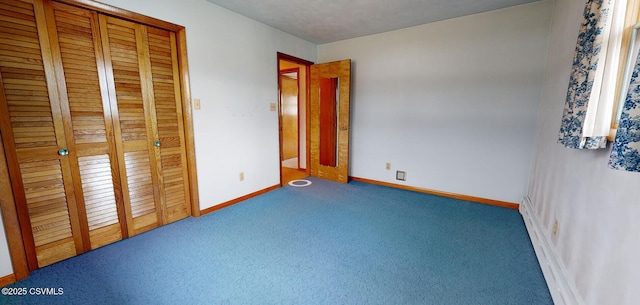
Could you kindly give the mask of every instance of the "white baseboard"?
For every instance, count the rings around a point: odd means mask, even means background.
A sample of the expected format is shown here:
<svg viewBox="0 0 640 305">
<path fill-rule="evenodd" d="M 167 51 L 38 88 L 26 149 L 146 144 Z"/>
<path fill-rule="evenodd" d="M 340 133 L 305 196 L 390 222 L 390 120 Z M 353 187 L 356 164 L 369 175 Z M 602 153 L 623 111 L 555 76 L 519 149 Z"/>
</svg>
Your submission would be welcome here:
<svg viewBox="0 0 640 305">
<path fill-rule="evenodd" d="M 566 268 L 557 254 L 533 207 L 528 196 L 523 198 L 520 204 L 519 210 L 522 215 L 540 265 L 547 284 L 554 302 L 557 305 L 584 305 L 584 302 L 578 293 L 573 282 L 567 275 Z"/>
</svg>

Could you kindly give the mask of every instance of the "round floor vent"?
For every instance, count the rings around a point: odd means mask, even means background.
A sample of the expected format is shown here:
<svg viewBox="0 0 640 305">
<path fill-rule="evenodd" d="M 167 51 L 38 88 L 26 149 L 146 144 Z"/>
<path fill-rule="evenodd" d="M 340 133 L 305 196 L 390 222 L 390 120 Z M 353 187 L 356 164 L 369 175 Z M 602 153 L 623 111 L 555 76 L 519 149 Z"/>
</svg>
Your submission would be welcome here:
<svg viewBox="0 0 640 305">
<path fill-rule="evenodd" d="M 305 187 L 312 184 L 312 182 L 308 180 L 301 179 L 299 180 L 293 180 L 288 183 L 288 185 L 295 187 Z"/>
</svg>

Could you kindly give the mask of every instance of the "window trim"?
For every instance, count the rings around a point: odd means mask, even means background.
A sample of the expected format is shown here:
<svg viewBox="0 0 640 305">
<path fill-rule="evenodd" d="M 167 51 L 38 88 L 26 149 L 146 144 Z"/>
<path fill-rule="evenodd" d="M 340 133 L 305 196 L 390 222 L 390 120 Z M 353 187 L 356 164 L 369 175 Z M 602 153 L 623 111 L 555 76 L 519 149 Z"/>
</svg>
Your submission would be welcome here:
<svg viewBox="0 0 640 305">
<path fill-rule="evenodd" d="M 627 0 L 627 4 L 625 10 L 625 16 L 623 33 L 619 56 L 620 60 L 618 64 L 618 71 L 616 79 L 616 88 L 614 98 L 610 132 L 607 138 L 610 143 L 614 141 L 619 122 L 621 111 L 621 103 L 623 103 L 625 93 L 623 91 L 627 86 L 628 78 L 625 77 L 627 66 L 631 64 L 629 61 L 633 61 L 633 50 L 632 35 L 638 31 L 633 29 L 640 24 L 640 0 Z"/>
</svg>

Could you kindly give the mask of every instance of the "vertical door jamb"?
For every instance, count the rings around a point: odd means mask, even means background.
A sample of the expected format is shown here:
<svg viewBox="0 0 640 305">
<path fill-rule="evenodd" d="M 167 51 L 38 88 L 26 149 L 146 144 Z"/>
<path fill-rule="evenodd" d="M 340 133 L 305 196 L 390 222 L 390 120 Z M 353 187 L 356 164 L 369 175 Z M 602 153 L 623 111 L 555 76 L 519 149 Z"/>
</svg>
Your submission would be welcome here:
<svg viewBox="0 0 640 305">
<path fill-rule="evenodd" d="M 306 154 L 305 152 L 306 166 L 305 170 L 309 175 L 310 167 L 310 100 L 309 96 L 310 80 L 310 67 L 314 63 L 309 61 L 296 57 L 279 52 L 277 52 L 277 83 L 278 105 L 280 104 L 281 89 L 280 74 L 280 61 L 282 60 L 292 62 L 301 65 L 305 67 L 306 82 L 301 86 L 299 81 L 299 90 L 298 94 L 300 95 L 301 89 L 304 89 L 305 99 L 305 112 L 306 116 L 305 123 L 306 129 L 305 127 L 306 139 L 305 143 Z M 279 148 L 279 164 L 278 168 L 279 170 L 280 184 L 282 187 L 282 149 L 283 145 L 282 134 L 282 117 L 278 113 Z"/>
</svg>

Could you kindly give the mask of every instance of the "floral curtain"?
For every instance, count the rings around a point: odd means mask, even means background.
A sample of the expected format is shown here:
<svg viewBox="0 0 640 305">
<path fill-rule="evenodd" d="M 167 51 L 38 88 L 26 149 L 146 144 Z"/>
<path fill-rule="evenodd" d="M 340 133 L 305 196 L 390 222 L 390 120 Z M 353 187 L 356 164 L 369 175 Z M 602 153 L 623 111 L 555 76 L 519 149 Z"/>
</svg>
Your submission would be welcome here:
<svg viewBox="0 0 640 305">
<path fill-rule="evenodd" d="M 599 92 L 593 92 L 594 84 L 599 85 L 599 80 L 596 80 L 598 73 L 602 74 L 605 59 L 602 53 L 606 51 L 606 45 L 608 38 L 607 25 L 613 0 L 588 0 L 584 12 L 583 20 L 577 41 L 570 80 L 567 94 L 564 109 L 558 142 L 570 148 L 581 149 L 597 149 L 606 147 L 606 135 L 595 135 L 585 133 L 585 124 L 589 108 L 597 108 Z"/>
<path fill-rule="evenodd" d="M 631 79 L 623 109 L 621 114 L 614 144 L 612 150 L 609 164 L 612 168 L 625 170 L 629 171 L 640 172 L 640 54 L 638 54 L 638 58 L 631 76 Z"/>
</svg>

